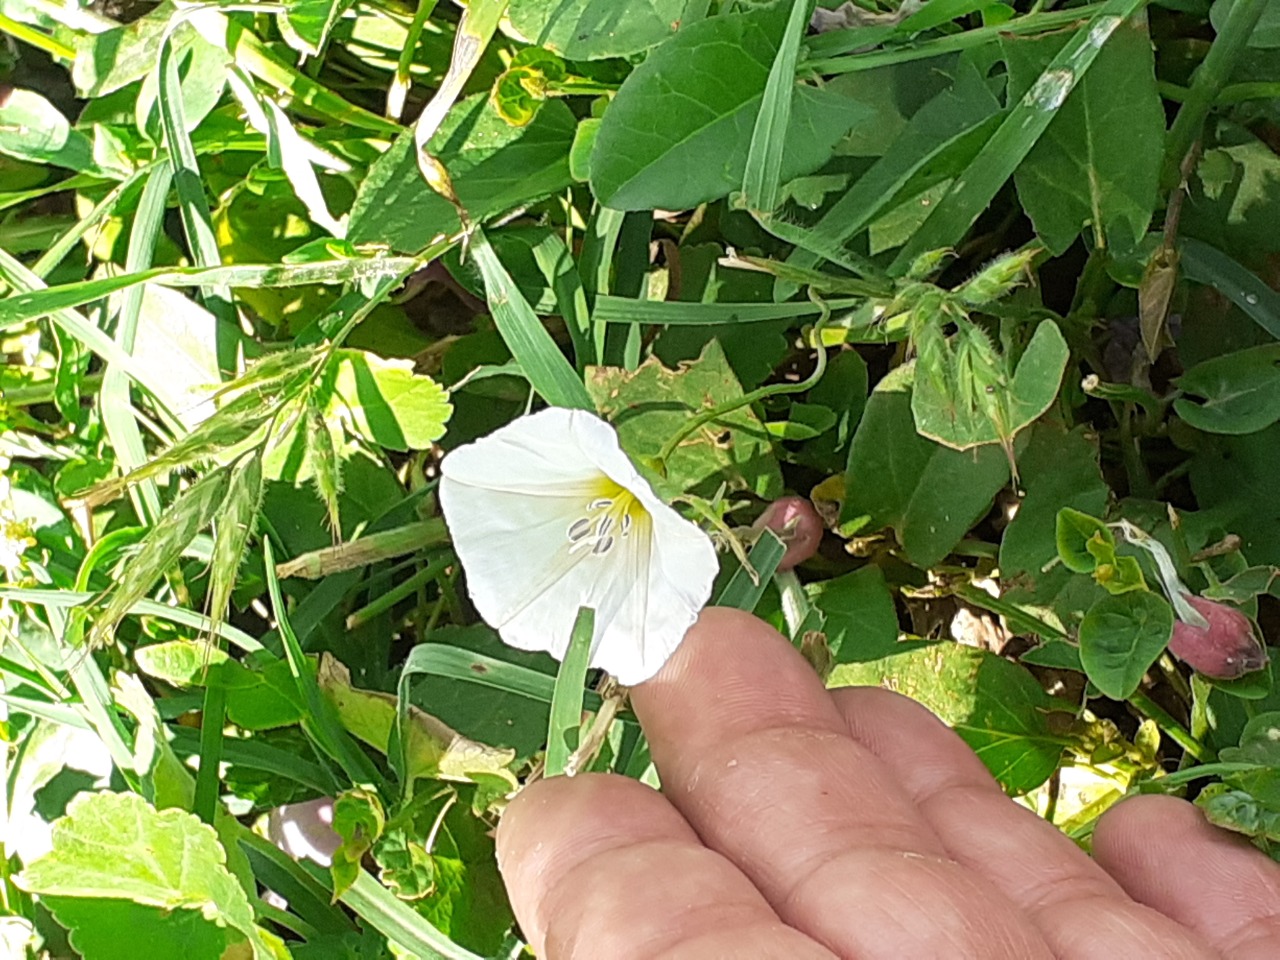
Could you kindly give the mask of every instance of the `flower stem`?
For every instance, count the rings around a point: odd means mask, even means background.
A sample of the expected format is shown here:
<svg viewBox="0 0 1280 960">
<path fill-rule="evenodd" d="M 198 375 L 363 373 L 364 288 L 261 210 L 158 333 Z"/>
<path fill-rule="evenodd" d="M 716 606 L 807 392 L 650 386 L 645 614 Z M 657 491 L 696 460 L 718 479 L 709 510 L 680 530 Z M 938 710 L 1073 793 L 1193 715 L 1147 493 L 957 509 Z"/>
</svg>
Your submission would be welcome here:
<svg viewBox="0 0 1280 960">
<path fill-rule="evenodd" d="M 831 308 L 809 287 L 809 297 L 820 309 L 820 315 L 811 332 L 811 338 L 817 348 L 815 367 L 811 375 L 804 380 L 793 384 L 773 384 L 764 386 L 698 414 L 668 440 L 661 449 L 656 459 L 664 473 L 666 463 L 681 442 L 702 426 L 740 408 L 772 396 L 804 392 L 816 385 L 825 373 L 827 358 L 820 336 L 822 328 L 830 318 Z"/>
</svg>

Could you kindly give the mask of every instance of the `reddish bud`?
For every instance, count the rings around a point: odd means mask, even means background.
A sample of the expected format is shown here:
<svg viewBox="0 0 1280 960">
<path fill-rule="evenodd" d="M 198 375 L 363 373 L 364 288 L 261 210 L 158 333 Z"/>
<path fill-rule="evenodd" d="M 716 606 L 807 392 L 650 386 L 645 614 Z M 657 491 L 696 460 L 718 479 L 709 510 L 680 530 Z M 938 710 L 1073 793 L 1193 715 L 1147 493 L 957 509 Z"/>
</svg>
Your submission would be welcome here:
<svg viewBox="0 0 1280 960">
<path fill-rule="evenodd" d="M 820 516 L 810 501 L 800 496 L 788 496 L 779 499 L 770 504 L 755 524 L 756 529 L 768 529 L 777 534 L 788 547 L 778 567 L 779 570 L 788 570 L 812 557 L 816 551 L 824 533 L 824 526 Z"/>
<path fill-rule="evenodd" d="M 1185 594 L 1185 598 L 1209 623 L 1204 629 L 1179 620 L 1175 622 L 1169 649 L 1172 654 L 1205 676 L 1216 679 L 1234 679 L 1268 665 L 1268 654 L 1256 634 L 1251 620 L 1237 609 L 1227 604 Z"/>
</svg>

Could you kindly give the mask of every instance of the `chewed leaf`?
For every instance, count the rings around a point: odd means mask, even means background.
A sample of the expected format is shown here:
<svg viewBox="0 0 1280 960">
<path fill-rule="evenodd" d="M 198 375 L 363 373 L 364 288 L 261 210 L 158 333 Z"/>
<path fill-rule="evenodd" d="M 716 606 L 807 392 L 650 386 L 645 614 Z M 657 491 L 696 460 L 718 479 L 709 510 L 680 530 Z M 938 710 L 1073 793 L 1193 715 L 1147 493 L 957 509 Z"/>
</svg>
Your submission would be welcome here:
<svg viewBox="0 0 1280 960">
<path fill-rule="evenodd" d="M 412 361 L 389 360 L 359 350 L 339 350 L 325 379 L 324 411 L 330 416 L 340 418 L 353 433 L 374 444 L 400 451 L 425 449 L 442 436 L 452 411 L 446 392 L 430 377 L 413 373 Z"/>
<path fill-rule="evenodd" d="M 656 456 L 667 440 L 693 413 L 742 397 L 742 389 L 718 341 L 711 340 L 698 359 L 680 364 L 674 371 L 663 366 L 657 358 L 650 359 L 631 372 L 614 366 L 589 368 L 586 386 L 602 415 L 614 423 L 623 447 L 633 459 Z M 711 496 L 723 481 L 732 490 L 744 490 L 766 498 L 781 494 L 782 484 L 778 466 L 772 456 L 766 430 L 751 408 L 743 406 L 706 425 L 686 438 L 675 450 L 667 462 L 667 476 L 680 490 Z"/>
</svg>

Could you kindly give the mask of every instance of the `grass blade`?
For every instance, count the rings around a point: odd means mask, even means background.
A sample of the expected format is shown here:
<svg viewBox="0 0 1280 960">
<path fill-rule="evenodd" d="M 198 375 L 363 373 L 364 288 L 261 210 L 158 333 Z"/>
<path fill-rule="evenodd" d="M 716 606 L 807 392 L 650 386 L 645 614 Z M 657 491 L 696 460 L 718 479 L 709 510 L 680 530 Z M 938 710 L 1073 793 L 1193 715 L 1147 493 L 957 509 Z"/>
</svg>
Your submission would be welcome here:
<svg viewBox="0 0 1280 960">
<path fill-rule="evenodd" d="M 78 307 L 139 284 L 149 282 L 172 287 L 228 286 L 254 288 L 282 288 L 320 284 L 339 284 L 400 276 L 411 272 L 421 264 L 415 257 L 368 257 L 298 263 L 246 264 L 209 267 L 164 267 L 134 272 L 107 278 L 74 282 L 50 288 L 29 283 L 19 287 L 25 291 L 0 302 L 0 330 L 39 317 Z M 68 329 L 91 349 L 114 363 L 122 356 L 112 345 L 110 357 L 74 329 Z M 0 261 L 7 275 L 13 273 L 10 263 L 22 265 L 11 259 Z M 111 341 L 99 332 L 98 343 Z M 1 250 L 0 257 L 9 257 Z"/>
<path fill-rule="evenodd" d="M 786 550 L 786 545 L 772 531 L 764 530 L 747 557 L 757 578 L 752 578 L 751 573 L 744 567 L 739 567 L 716 599 L 715 605 L 734 608 L 750 612 L 758 603 Z"/>
<path fill-rule="evenodd" d="M 796 69 L 802 37 L 809 23 L 811 0 L 793 0 L 789 19 L 768 76 L 759 112 L 756 118 L 745 166 L 741 204 L 751 211 L 763 214 L 771 213 L 778 205 L 781 169 L 796 82 Z"/>
<path fill-rule="evenodd" d="M 595 611 L 588 607 L 580 607 L 573 626 L 570 641 L 555 682 L 551 704 L 545 761 L 545 776 L 550 777 L 563 775 L 573 751 L 577 749 L 582 715 L 584 684 L 589 667 L 590 654 L 595 632 Z"/>
<path fill-rule="evenodd" d="M 360 869 L 354 883 L 338 898 L 367 923 L 414 956 L 427 960 L 484 960 L 451 941 L 417 912 L 394 896 L 365 870 Z"/>
<path fill-rule="evenodd" d="M 1180 263 L 1184 274 L 1188 279 L 1214 287 L 1231 301 L 1273 337 L 1280 340 L 1280 296 L 1254 274 L 1228 255 L 1203 242 L 1190 237 L 1180 240 Z"/>
<path fill-rule="evenodd" d="M 499 333 L 537 392 L 553 405 L 594 411 L 594 405 L 582 381 L 545 328 L 504 267 L 481 229 L 476 229 L 469 248 L 483 278 L 488 304 Z"/>
</svg>

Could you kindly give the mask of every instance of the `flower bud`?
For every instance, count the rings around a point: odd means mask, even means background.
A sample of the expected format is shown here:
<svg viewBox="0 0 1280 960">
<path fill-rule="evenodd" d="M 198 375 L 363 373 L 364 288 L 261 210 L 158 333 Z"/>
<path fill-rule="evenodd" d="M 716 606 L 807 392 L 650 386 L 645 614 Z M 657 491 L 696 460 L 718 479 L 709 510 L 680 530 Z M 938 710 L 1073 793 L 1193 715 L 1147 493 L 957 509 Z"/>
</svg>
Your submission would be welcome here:
<svg viewBox="0 0 1280 960">
<path fill-rule="evenodd" d="M 813 556 L 816 551 L 824 533 L 824 526 L 821 518 L 810 501 L 800 496 L 787 496 L 779 499 L 770 504 L 755 524 L 756 529 L 768 529 L 778 534 L 788 548 L 778 566 L 778 570 L 789 570 Z"/>
<path fill-rule="evenodd" d="M 1184 593 L 1184 598 L 1207 620 L 1207 627 L 1199 627 L 1181 620 L 1176 620 L 1168 649 L 1172 654 L 1205 676 L 1214 679 L 1233 679 L 1267 666 L 1268 653 L 1258 638 L 1250 619 L 1233 606 Z"/>
</svg>

